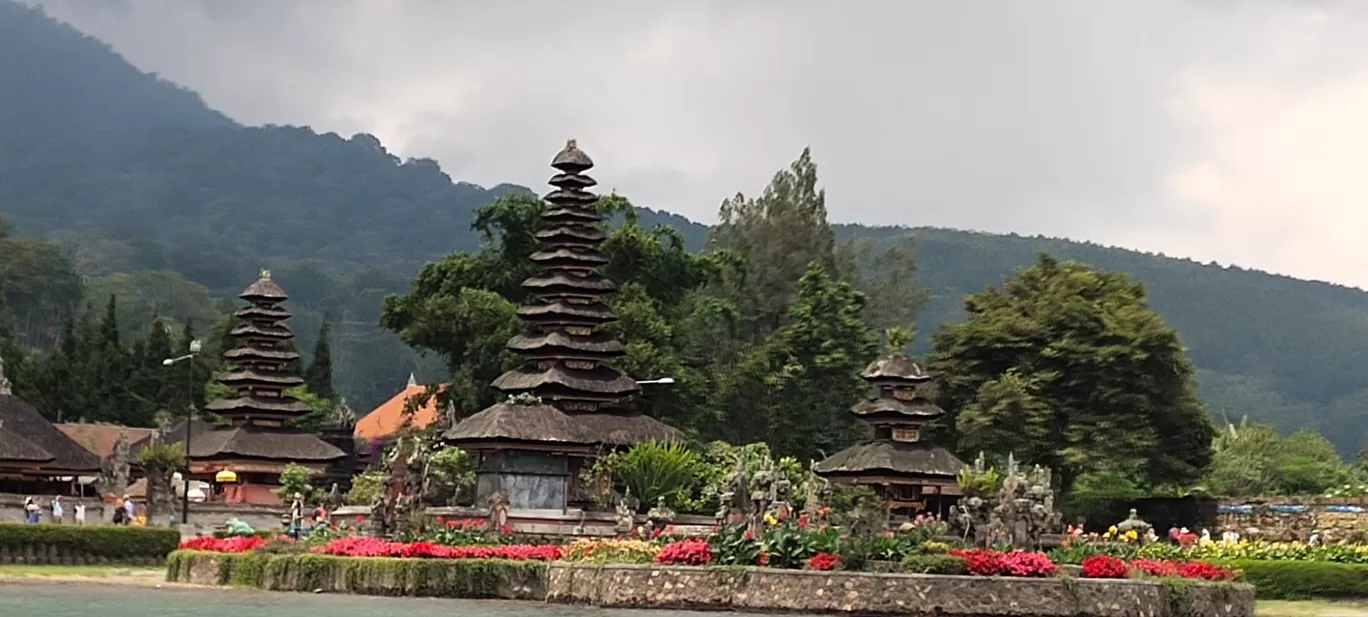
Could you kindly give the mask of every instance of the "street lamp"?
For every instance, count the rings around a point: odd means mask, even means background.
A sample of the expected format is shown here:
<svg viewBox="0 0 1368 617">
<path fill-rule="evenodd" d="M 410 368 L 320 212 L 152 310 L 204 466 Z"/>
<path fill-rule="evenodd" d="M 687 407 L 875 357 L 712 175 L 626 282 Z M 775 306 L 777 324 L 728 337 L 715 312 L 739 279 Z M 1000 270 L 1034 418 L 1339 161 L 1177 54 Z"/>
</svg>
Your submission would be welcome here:
<svg viewBox="0 0 1368 617">
<path fill-rule="evenodd" d="M 194 409 L 193 400 L 193 393 L 194 371 L 192 366 L 188 372 L 187 383 L 187 415 L 185 427 L 184 442 L 185 466 L 182 476 L 182 503 L 181 514 L 182 524 L 188 524 L 189 496 L 189 484 L 191 477 L 190 461 L 191 427 Z M 193 359 L 201 351 L 202 345 L 200 340 L 191 340 L 189 344 L 188 354 L 163 360 L 163 366 L 170 367 L 182 361 Z"/>
<path fill-rule="evenodd" d="M 640 380 L 635 383 L 641 385 L 669 385 L 675 383 L 675 379 L 670 377 L 661 378 L 652 380 Z"/>
</svg>

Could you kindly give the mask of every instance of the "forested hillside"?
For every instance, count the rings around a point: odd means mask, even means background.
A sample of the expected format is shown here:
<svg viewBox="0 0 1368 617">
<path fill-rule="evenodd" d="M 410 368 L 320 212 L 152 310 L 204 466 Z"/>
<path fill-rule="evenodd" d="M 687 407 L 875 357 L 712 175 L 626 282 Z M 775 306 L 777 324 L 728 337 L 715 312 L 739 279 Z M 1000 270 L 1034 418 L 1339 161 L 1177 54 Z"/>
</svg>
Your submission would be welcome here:
<svg viewBox="0 0 1368 617">
<path fill-rule="evenodd" d="M 118 322 L 131 339 L 143 338 L 154 314 L 173 322 L 192 320 L 205 332 L 263 266 L 290 292 L 301 349 L 309 350 L 324 319 L 331 323 L 336 386 L 362 411 L 394 393 L 414 369 L 423 381 L 446 380 L 450 373 L 443 359 L 424 357 L 378 326 L 385 296 L 408 291 L 421 266 L 454 251 L 474 252 L 487 240 L 471 228 L 477 210 L 504 195 L 528 190 L 507 184 L 488 189 L 448 178 L 432 160 L 401 160 L 370 135 L 340 136 L 298 127 L 243 127 L 204 105 L 196 94 L 133 68 L 104 44 L 8 0 L 0 0 L 0 211 L 14 228 L 0 237 L 0 285 L 8 328 L 20 342 L 44 352 L 56 349 L 64 325 L 87 304 L 100 314 L 110 293 L 117 296 Z M 1202 393 L 1213 413 L 1236 420 L 1244 414 L 1287 428 L 1310 425 L 1324 431 L 1344 454 L 1358 451 L 1368 415 L 1368 390 L 1361 386 L 1368 364 L 1368 295 L 1357 290 L 1075 242 L 933 229 L 870 228 L 836 225 L 836 239 L 866 239 L 880 250 L 916 239 L 917 280 L 931 295 L 917 321 L 923 335 L 962 315 L 962 298 L 1033 262 L 1038 251 L 1132 274 L 1148 286 L 1153 306 L 1180 332 L 1198 368 Z M 709 229 L 672 214 L 637 210 L 640 226 L 671 225 L 693 251 L 705 247 Z M 598 175 L 612 178 L 612 162 L 602 160 Z M 755 192 L 769 179 L 734 189 Z M 545 144 L 548 158 L 559 144 Z"/>
</svg>

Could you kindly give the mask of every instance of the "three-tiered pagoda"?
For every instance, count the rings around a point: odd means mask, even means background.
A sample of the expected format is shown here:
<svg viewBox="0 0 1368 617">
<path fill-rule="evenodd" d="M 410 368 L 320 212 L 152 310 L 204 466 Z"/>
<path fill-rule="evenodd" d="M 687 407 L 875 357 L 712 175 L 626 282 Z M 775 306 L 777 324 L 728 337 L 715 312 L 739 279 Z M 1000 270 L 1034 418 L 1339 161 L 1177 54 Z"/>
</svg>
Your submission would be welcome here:
<svg viewBox="0 0 1368 617">
<path fill-rule="evenodd" d="M 862 378 L 878 389 L 875 398 L 859 402 L 849 412 L 874 427 L 874 439 L 843 450 L 816 464 L 813 470 L 823 477 L 836 482 L 870 486 L 886 500 L 892 512 L 912 514 L 925 511 L 942 515 L 959 493 L 956 475 L 966 466 L 950 452 L 921 439 L 924 425 L 944 415 L 944 411 L 927 398 L 917 395 L 917 387 L 931 379 L 921 364 L 899 352 L 872 362 L 862 373 Z"/>
<path fill-rule="evenodd" d="M 618 318 L 604 300 L 617 286 L 598 272 L 609 261 L 599 248 L 606 236 L 600 227 L 604 217 L 595 207 L 599 197 L 588 190 L 597 183 L 585 173 L 594 162 L 572 140 L 551 162 L 557 172 L 549 182 L 555 188 L 544 197 L 549 205 L 542 215 L 542 228 L 536 235 L 542 247 L 530 257 L 541 271 L 521 284 L 533 299 L 518 312 L 527 330 L 509 341 L 508 348 L 523 358 L 524 365 L 497 378 L 492 385 L 510 398 L 460 421 L 443 435 L 449 442 L 482 456 L 477 486 L 477 500 L 497 493 L 507 497 L 511 508 L 562 510 L 578 499 L 578 468 L 604 448 L 629 446 L 638 442 L 678 440 L 684 436 L 679 431 L 652 418 L 618 408 L 615 404 L 641 390 L 637 382 L 609 364 L 626 352 L 612 333 L 599 329 Z"/>
<path fill-rule="evenodd" d="M 263 270 L 259 279 L 238 296 L 249 304 L 235 313 L 238 323 L 230 332 L 235 346 L 222 354 L 230 368 L 216 377 L 218 382 L 235 390 L 233 396 L 210 401 L 205 407 L 231 424 L 222 428 L 197 420 L 193 422 L 189 449 L 192 479 L 212 482 L 219 471 L 232 471 L 238 480 L 223 489 L 225 502 L 274 503 L 281 501 L 272 492 L 286 463 L 295 462 L 321 474 L 329 463 L 345 456 L 344 452 L 313 435 L 287 426 L 287 422 L 310 412 L 312 407 L 285 392 L 305 383 L 296 369 L 300 356 L 290 343 L 294 336 L 286 322 L 292 314 L 280 304 L 289 297 L 272 279 L 268 270 Z M 170 430 L 168 438 L 179 441 L 185 433 L 184 423 Z"/>
</svg>

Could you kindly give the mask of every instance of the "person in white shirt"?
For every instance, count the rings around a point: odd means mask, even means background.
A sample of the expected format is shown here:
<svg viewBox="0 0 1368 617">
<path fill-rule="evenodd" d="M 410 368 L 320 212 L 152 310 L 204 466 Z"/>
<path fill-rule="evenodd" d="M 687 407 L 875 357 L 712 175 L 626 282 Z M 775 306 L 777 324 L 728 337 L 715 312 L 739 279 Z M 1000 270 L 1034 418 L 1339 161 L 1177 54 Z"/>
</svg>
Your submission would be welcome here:
<svg viewBox="0 0 1368 617">
<path fill-rule="evenodd" d="M 85 523 L 86 508 L 84 503 L 79 502 L 74 505 L 74 520 L 76 525 L 84 525 Z"/>
</svg>

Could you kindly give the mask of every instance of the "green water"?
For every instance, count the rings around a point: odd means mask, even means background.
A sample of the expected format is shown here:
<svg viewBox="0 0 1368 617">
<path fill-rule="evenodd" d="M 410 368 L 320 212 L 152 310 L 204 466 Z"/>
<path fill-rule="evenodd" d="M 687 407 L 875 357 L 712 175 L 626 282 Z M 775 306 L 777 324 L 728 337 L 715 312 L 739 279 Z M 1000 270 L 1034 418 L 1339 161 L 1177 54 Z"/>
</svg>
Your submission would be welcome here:
<svg viewBox="0 0 1368 617">
<path fill-rule="evenodd" d="M 90 585 L 50 583 L 0 583 L 0 616 L 7 617 L 454 617 L 698 617 L 706 614 L 680 611 L 632 611 L 563 606 L 530 602 L 456 600 L 214 590 L 161 589 L 136 586 Z"/>
</svg>

